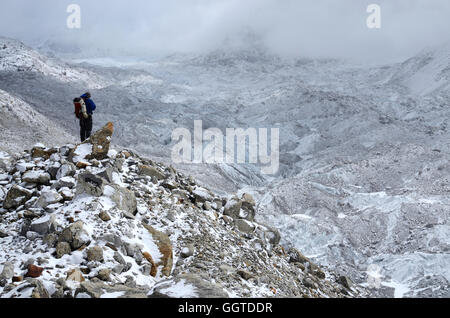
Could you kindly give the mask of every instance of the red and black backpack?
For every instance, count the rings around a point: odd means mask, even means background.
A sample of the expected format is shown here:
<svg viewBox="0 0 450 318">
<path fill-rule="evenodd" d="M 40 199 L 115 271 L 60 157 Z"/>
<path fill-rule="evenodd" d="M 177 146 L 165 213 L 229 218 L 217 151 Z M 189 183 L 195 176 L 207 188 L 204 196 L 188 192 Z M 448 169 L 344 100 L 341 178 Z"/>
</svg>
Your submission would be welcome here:
<svg viewBox="0 0 450 318">
<path fill-rule="evenodd" d="M 75 111 L 75 115 L 79 120 L 82 116 L 82 106 L 83 100 L 80 98 L 75 98 L 73 102 L 74 103 Z"/>
</svg>

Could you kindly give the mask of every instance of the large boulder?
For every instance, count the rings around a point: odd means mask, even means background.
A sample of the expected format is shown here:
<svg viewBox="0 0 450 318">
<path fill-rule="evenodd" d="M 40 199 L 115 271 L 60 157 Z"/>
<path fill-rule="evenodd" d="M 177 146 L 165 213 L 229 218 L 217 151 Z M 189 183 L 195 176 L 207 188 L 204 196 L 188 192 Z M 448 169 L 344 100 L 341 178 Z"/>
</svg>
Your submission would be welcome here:
<svg viewBox="0 0 450 318">
<path fill-rule="evenodd" d="M 227 216 L 231 217 L 236 220 L 239 219 L 243 219 L 249 221 L 254 221 L 256 213 L 255 205 L 256 205 L 255 201 L 252 196 L 248 194 L 244 194 L 240 200 L 237 196 L 233 196 L 225 205 L 223 214 Z"/>
<path fill-rule="evenodd" d="M 155 243 L 158 247 L 159 250 L 163 256 L 160 264 L 157 264 L 158 266 L 161 265 L 163 266 L 162 272 L 165 276 L 169 277 L 171 274 L 173 263 L 173 250 L 172 245 L 170 239 L 167 234 L 158 231 L 148 224 L 142 223 L 145 228 L 149 231 L 152 236 Z"/>
<path fill-rule="evenodd" d="M 288 252 L 288 254 L 290 258 L 289 262 L 292 263 L 298 263 L 305 264 L 310 263 L 310 260 L 306 257 L 300 252 L 296 249 L 294 248 L 290 248 Z"/>
<path fill-rule="evenodd" d="M 353 286 L 353 281 L 352 283 L 351 279 L 346 276 L 340 276 L 337 280 L 337 282 L 346 288 L 346 289 L 351 290 Z"/>
<path fill-rule="evenodd" d="M 29 264 L 27 268 L 27 272 L 25 275 L 25 277 L 35 278 L 39 278 L 42 274 L 45 268 L 41 267 L 31 264 Z"/>
<path fill-rule="evenodd" d="M 84 245 L 88 245 L 91 239 L 87 232 L 84 228 L 84 224 L 81 220 L 72 224 L 61 232 L 59 236 L 59 242 L 65 242 L 70 244 L 72 250 L 76 250 Z"/>
<path fill-rule="evenodd" d="M 51 232 L 54 232 L 56 227 L 55 223 L 55 219 L 56 219 L 55 215 L 47 215 L 43 217 L 36 220 L 35 220 L 31 223 L 30 230 L 39 234 L 43 236 Z"/>
<path fill-rule="evenodd" d="M 238 230 L 244 233 L 250 234 L 250 233 L 254 232 L 256 228 L 255 224 L 249 221 L 242 219 L 236 219 L 234 223 Z"/>
<path fill-rule="evenodd" d="M 85 279 L 82 273 L 79 269 L 71 269 L 73 270 L 69 270 L 66 274 L 66 281 L 73 281 L 78 282 L 80 283 L 85 281 Z"/>
<path fill-rule="evenodd" d="M 241 199 L 242 204 L 240 213 L 240 217 L 247 220 L 252 221 L 255 219 L 256 211 L 255 207 L 256 205 L 254 198 L 249 194 L 245 194 L 244 193 Z"/>
<path fill-rule="evenodd" d="M 61 166 L 62 165 L 58 162 L 55 162 L 46 168 L 46 170 L 49 174 L 51 178 L 51 180 L 55 180 L 56 178 L 57 173 Z M 55 156 L 54 154 L 53 156 Z"/>
<path fill-rule="evenodd" d="M 57 181 L 51 187 L 59 191 L 62 188 L 66 188 L 70 189 L 74 188 L 77 183 L 75 179 L 75 178 L 69 176 L 63 177 Z"/>
<path fill-rule="evenodd" d="M 114 167 L 110 165 L 109 165 L 103 170 L 95 175 L 104 179 L 109 183 L 114 183 L 114 174 L 117 173 L 117 169 Z"/>
<path fill-rule="evenodd" d="M 86 194 L 98 197 L 102 196 L 106 182 L 104 179 L 89 172 L 85 172 L 78 176 L 78 181 L 76 191 L 76 195 Z"/>
<path fill-rule="evenodd" d="M 56 246 L 56 258 L 59 259 L 63 257 L 65 255 L 69 255 L 71 252 L 72 251 L 71 246 L 69 243 L 65 242 L 59 242 Z"/>
<path fill-rule="evenodd" d="M 137 201 L 134 192 L 122 187 L 115 185 L 109 185 L 113 190 L 105 192 L 109 192 L 111 200 L 116 204 L 117 209 L 128 213 L 132 215 L 135 215 L 137 211 Z"/>
<path fill-rule="evenodd" d="M 166 178 L 165 175 L 156 168 L 151 166 L 145 165 L 140 165 L 139 168 L 139 174 L 156 178 L 158 180 L 162 180 Z"/>
<path fill-rule="evenodd" d="M 31 297 L 31 298 L 38 299 L 46 299 L 50 298 L 49 292 L 47 290 L 42 282 L 38 280 L 34 279 L 32 283 L 35 286 L 32 292 Z"/>
<path fill-rule="evenodd" d="M 46 146 L 42 145 L 36 145 L 31 151 L 32 158 L 42 158 L 47 160 L 48 159 L 54 154 L 58 152 L 57 151 L 56 149 L 49 149 L 44 147 Z"/>
<path fill-rule="evenodd" d="M 258 236 L 264 241 L 274 246 L 278 245 L 281 241 L 281 237 L 280 232 L 276 229 L 266 225 L 258 224 L 257 231 Z"/>
<path fill-rule="evenodd" d="M 44 171 L 28 171 L 23 175 L 22 180 L 25 182 L 35 184 L 43 185 L 47 185 L 50 183 L 51 177 L 49 173 Z"/>
<path fill-rule="evenodd" d="M 61 165 L 57 172 L 56 177 L 57 181 L 58 180 L 62 178 L 67 177 L 69 176 L 72 177 L 75 175 L 76 171 L 76 166 L 71 163 L 66 163 L 62 165 Z"/>
<path fill-rule="evenodd" d="M 199 187 L 194 190 L 193 191 L 192 193 L 195 198 L 196 202 L 203 203 L 207 202 L 211 202 L 213 199 L 213 195 L 206 189 Z"/>
<path fill-rule="evenodd" d="M 238 197 L 234 197 L 230 199 L 225 206 L 223 214 L 231 217 L 234 219 L 239 219 L 240 217 L 240 212 L 242 205 L 242 201 L 237 198 Z"/>
<path fill-rule="evenodd" d="M 32 196 L 33 192 L 17 185 L 14 185 L 8 192 L 4 200 L 3 204 L 3 208 L 8 210 L 9 209 L 13 209 L 18 207 L 22 205 L 29 200 Z"/>
<path fill-rule="evenodd" d="M 6 284 L 10 282 L 14 275 L 14 266 L 12 263 L 8 262 L 7 262 L 3 264 L 3 268 L 1 273 L 0 274 L 0 287 L 4 287 Z"/>
<path fill-rule="evenodd" d="M 46 190 L 42 191 L 41 195 L 37 202 L 36 201 L 36 206 L 42 208 L 46 208 L 50 205 L 58 203 L 62 201 L 63 201 L 63 197 L 56 191 L 51 189 L 50 190 Z"/>
<path fill-rule="evenodd" d="M 220 284 L 214 284 L 201 278 L 200 276 L 193 274 L 182 274 L 173 279 L 167 280 L 157 284 L 153 290 L 152 294 L 148 297 L 153 298 L 228 298 L 229 296 Z M 179 287 L 183 285 L 183 289 Z"/>
<path fill-rule="evenodd" d="M 88 249 L 87 254 L 87 260 L 91 262 L 103 262 L 104 258 L 103 250 L 102 247 L 98 246 L 96 246 Z"/>
<path fill-rule="evenodd" d="M 117 250 L 122 248 L 124 243 L 119 235 L 111 234 L 112 233 L 108 233 L 98 237 L 98 241 L 103 241 L 107 243 L 111 246 L 112 246 Z"/>
<path fill-rule="evenodd" d="M 107 158 L 110 147 L 111 138 L 114 132 L 114 127 L 113 123 L 109 122 L 101 129 L 94 133 L 91 137 L 81 144 L 75 147 L 71 155 L 75 163 L 83 160 L 89 160 L 93 159 L 102 160 Z"/>
<path fill-rule="evenodd" d="M 21 286 L 20 284 L 19 290 L 22 290 L 31 289 L 31 293 L 30 297 L 39 299 L 44 298 L 50 298 L 50 296 L 47 290 L 44 285 L 40 280 L 32 278 L 27 278 Z"/>
<path fill-rule="evenodd" d="M 114 132 L 114 127 L 113 123 L 109 122 L 101 129 L 95 133 L 89 138 L 87 142 L 91 143 L 93 145 L 92 152 L 88 159 L 93 159 L 102 160 L 107 158 L 110 147 L 111 138 Z"/>
<path fill-rule="evenodd" d="M 69 157 L 76 165 L 77 168 L 81 169 L 91 165 L 88 161 L 88 157 L 92 154 L 93 148 L 92 144 L 88 143 L 85 143 L 78 145 L 71 153 Z"/>
<path fill-rule="evenodd" d="M 11 179 L 11 175 L 10 177 L 9 174 L 4 173 L 0 173 L 0 185 L 5 185 L 9 183 L 12 178 Z"/>
<path fill-rule="evenodd" d="M 35 164 L 31 162 L 28 162 L 21 160 L 17 162 L 15 166 L 15 170 L 21 173 L 25 173 L 26 171 L 31 170 L 37 166 Z"/>
</svg>

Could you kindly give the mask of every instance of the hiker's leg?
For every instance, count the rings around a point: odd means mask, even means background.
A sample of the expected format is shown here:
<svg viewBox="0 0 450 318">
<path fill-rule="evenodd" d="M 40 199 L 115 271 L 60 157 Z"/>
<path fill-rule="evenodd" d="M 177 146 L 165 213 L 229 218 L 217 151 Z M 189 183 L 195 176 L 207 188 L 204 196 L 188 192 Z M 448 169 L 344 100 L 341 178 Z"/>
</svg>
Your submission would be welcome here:
<svg viewBox="0 0 450 318">
<path fill-rule="evenodd" d="M 89 138 L 90 138 L 92 132 L 93 124 L 93 119 L 91 114 L 86 120 L 86 139 Z"/>
<path fill-rule="evenodd" d="M 85 121 L 82 117 L 80 120 L 80 132 L 81 142 L 83 142 L 87 139 L 86 136 L 86 128 Z"/>
</svg>

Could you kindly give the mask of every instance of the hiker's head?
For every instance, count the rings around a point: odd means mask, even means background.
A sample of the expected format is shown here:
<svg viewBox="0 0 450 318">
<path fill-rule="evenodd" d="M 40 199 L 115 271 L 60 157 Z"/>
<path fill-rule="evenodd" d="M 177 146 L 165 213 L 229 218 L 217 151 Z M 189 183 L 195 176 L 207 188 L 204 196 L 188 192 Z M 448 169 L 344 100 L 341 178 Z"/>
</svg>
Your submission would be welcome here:
<svg viewBox="0 0 450 318">
<path fill-rule="evenodd" d="M 87 92 L 83 95 L 87 98 L 91 98 L 91 96 L 90 92 Z"/>
</svg>

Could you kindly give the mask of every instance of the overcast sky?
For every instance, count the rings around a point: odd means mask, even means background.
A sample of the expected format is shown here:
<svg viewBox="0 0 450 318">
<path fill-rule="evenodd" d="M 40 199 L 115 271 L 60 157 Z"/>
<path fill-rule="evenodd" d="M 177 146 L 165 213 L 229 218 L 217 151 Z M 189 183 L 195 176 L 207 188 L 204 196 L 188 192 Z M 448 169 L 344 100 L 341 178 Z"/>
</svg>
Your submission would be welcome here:
<svg viewBox="0 0 450 318">
<path fill-rule="evenodd" d="M 412 55 L 426 47 L 439 45 L 450 40 L 450 0 L 257 0 L 130 0 L 124 1 L 94 0 L 0 0 L 0 35 L 17 38 L 27 42 L 54 39 L 69 41 L 79 41 L 91 47 L 118 49 L 122 48 L 137 54 L 166 53 L 210 50 L 234 43 L 243 30 L 253 30 L 269 49 L 277 53 L 300 56 L 318 57 L 375 58 L 382 60 L 401 59 Z M 66 28 L 67 6 L 72 3 L 80 4 L 82 11 L 82 29 L 70 30 Z M 368 29 L 366 24 L 368 4 L 380 4 L 382 11 L 382 28 L 378 30 Z"/>
</svg>

